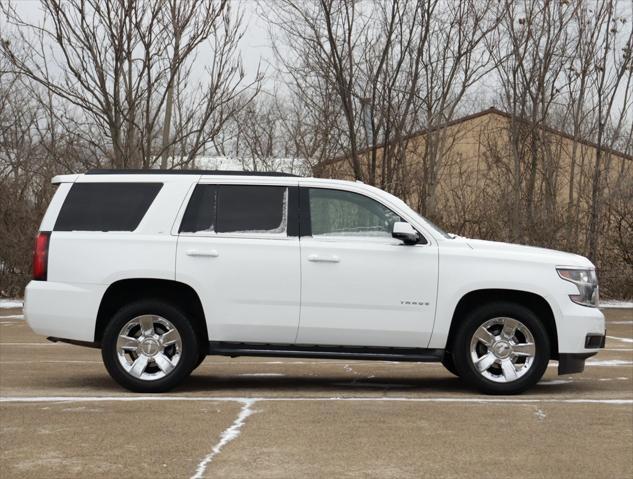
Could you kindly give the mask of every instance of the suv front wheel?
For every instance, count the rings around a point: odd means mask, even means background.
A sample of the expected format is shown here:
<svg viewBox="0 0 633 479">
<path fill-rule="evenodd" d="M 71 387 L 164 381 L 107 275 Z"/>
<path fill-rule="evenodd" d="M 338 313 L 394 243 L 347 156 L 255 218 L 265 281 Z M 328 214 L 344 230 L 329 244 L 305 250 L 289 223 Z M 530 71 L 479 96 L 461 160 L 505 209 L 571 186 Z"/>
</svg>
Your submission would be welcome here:
<svg viewBox="0 0 633 479">
<path fill-rule="evenodd" d="M 122 386 L 134 392 L 149 393 L 163 392 L 171 389 L 180 383 L 191 373 L 199 357 L 199 349 L 197 337 L 190 321 L 180 310 L 169 304 L 156 300 L 145 300 L 126 305 L 115 314 L 105 329 L 102 341 L 102 357 L 109 374 Z"/>
<path fill-rule="evenodd" d="M 517 394 L 536 384 L 545 373 L 550 357 L 550 342 L 547 332 L 539 318 L 529 309 L 521 305 L 507 302 L 495 302 L 481 307 L 473 311 L 467 316 L 458 329 L 452 351 L 455 367 L 461 378 L 477 389 L 488 394 Z"/>
</svg>

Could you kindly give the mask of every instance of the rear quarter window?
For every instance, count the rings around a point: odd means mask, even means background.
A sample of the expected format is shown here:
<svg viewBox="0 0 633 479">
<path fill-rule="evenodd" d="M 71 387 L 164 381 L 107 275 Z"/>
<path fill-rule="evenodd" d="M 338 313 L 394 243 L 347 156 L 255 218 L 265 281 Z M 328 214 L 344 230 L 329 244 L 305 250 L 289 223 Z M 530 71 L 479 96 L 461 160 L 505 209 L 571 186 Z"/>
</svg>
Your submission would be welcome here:
<svg viewBox="0 0 633 479">
<path fill-rule="evenodd" d="M 54 231 L 134 231 L 137 227 L 162 187 L 162 183 L 75 183 L 71 188 L 60 211 L 54 227 Z"/>
</svg>

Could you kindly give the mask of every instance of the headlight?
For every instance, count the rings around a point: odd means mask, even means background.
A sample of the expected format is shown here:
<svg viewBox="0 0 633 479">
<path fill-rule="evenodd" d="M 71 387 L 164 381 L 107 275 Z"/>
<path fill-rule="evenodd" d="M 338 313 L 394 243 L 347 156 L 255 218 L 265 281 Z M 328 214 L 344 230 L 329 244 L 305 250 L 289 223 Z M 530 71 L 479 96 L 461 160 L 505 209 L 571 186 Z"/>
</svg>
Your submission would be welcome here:
<svg viewBox="0 0 633 479">
<path fill-rule="evenodd" d="M 589 269 L 557 268 L 557 272 L 562 279 L 572 282 L 577 286 L 579 294 L 574 294 L 570 295 L 570 299 L 574 302 L 580 305 L 592 307 L 597 307 L 599 302 L 599 293 L 598 282 L 595 270 Z"/>
</svg>

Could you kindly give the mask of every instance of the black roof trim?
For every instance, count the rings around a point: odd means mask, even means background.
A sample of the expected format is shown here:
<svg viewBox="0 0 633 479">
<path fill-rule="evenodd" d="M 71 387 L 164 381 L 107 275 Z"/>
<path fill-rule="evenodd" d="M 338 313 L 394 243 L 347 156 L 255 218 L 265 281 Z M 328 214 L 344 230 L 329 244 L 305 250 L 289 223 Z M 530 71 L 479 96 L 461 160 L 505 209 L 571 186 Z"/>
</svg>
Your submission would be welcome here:
<svg viewBox="0 0 633 479">
<path fill-rule="evenodd" d="M 236 176 L 255 176 L 278 177 L 299 177 L 297 175 L 281 172 L 269 172 L 247 171 L 215 170 L 170 170 L 148 169 L 93 169 L 86 172 L 86 175 L 90 175 L 141 174 L 168 174 L 191 175 L 213 175 Z"/>
</svg>

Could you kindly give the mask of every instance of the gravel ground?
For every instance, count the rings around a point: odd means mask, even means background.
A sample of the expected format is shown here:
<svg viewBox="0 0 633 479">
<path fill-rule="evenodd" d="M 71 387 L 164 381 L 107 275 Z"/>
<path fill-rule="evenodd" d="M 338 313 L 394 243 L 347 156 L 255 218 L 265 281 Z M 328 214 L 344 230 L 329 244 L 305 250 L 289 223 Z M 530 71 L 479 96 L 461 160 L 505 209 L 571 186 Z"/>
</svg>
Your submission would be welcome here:
<svg viewBox="0 0 633 479">
<path fill-rule="evenodd" d="M 540 384 L 523 396 L 486 397 L 465 388 L 460 381 L 437 364 L 348 361 L 209 357 L 183 386 L 166 395 L 140 396 L 123 391 L 107 375 L 97 350 L 47 342 L 30 331 L 19 308 L 0 308 L 0 478 L 158 477 L 293 478 L 311 477 L 376 478 L 436 477 L 542 478 L 633 477 L 633 309 L 607 309 L 608 348 L 589 360 L 584 374 L 557 377 L 554 362 Z"/>
</svg>

